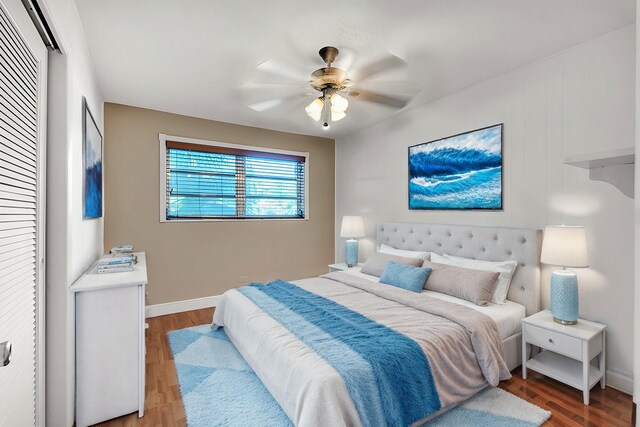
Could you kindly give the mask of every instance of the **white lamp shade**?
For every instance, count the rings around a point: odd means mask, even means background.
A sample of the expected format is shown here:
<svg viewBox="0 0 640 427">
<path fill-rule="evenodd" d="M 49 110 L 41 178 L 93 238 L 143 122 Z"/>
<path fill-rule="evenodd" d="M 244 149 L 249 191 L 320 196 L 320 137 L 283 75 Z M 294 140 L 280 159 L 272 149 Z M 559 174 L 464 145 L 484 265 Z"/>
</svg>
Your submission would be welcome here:
<svg viewBox="0 0 640 427">
<path fill-rule="evenodd" d="M 555 265 L 564 267 L 583 268 L 589 266 L 588 260 L 586 236 L 584 227 L 580 226 L 547 226 L 545 229 L 541 255 L 541 262 L 547 264 Z"/>
<path fill-rule="evenodd" d="M 336 112 L 332 111 L 331 114 L 331 118 L 333 122 L 335 122 L 341 120 L 346 117 L 346 113 L 342 112 Z"/>
<path fill-rule="evenodd" d="M 356 238 L 365 236 L 364 231 L 363 218 L 360 216 L 343 216 L 342 222 L 340 236 L 348 238 Z"/>
<path fill-rule="evenodd" d="M 324 102 L 321 98 L 317 98 L 308 105 L 305 109 L 305 111 L 309 117 L 313 118 L 313 120 L 318 121 L 320 120 L 321 116 L 324 106 Z"/>
<path fill-rule="evenodd" d="M 348 100 L 341 96 L 337 93 L 334 93 L 331 97 L 331 110 L 335 113 L 341 113 L 345 112 L 349 105 Z"/>
</svg>

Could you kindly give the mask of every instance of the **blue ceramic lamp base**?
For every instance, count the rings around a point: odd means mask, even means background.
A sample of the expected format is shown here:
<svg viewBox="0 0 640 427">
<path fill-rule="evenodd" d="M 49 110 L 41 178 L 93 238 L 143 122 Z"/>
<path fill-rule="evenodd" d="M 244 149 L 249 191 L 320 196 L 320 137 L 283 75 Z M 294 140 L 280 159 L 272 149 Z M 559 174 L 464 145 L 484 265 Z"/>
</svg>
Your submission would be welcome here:
<svg viewBox="0 0 640 427">
<path fill-rule="evenodd" d="M 348 267 L 354 267 L 358 262 L 358 241 L 354 239 L 350 239 L 345 241 L 345 262 Z"/>
<path fill-rule="evenodd" d="M 577 324 L 579 312 L 579 301 L 577 276 L 572 272 L 565 270 L 553 272 L 551 279 L 551 288 L 550 292 L 551 312 L 555 322 L 566 325 L 572 325 Z"/>
</svg>

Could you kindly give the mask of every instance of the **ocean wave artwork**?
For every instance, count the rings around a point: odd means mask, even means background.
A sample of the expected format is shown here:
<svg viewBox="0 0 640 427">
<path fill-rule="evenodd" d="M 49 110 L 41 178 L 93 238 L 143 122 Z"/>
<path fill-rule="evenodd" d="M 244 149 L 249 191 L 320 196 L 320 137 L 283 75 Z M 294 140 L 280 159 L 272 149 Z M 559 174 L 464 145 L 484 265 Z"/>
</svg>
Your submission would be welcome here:
<svg viewBox="0 0 640 427">
<path fill-rule="evenodd" d="M 90 219 L 102 217 L 102 136 L 87 106 L 85 98 L 83 101 L 83 110 L 84 117 L 83 126 L 84 176 L 84 188 L 83 215 L 84 219 Z"/>
<path fill-rule="evenodd" d="M 501 124 L 409 147 L 408 159 L 409 175 L 409 209 L 502 209 L 502 124 Z"/>
</svg>

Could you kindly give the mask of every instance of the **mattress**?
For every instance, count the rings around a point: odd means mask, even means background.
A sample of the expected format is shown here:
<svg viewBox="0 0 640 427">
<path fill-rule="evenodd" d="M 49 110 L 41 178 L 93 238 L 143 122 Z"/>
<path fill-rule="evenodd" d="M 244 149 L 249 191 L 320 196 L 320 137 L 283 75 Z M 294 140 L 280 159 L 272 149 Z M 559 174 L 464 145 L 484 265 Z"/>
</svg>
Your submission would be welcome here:
<svg viewBox="0 0 640 427">
<path fill-rule="evenodd" d="M 421 291 L 432 297 L 466 306 L 474 309 L 492 318 L 495 322 L 501 339 L 505 339 L 517 333 L 521 332 L 521 321 L 526 317 L 525 308 L 523 305 L 507 300 L 505 304 L 498 304 L 490 303 L 486 306 L 479 306 L 467 301 L 442 293 L 426 290 Z M 365 274 L 360 271 L 360 267 L 356 267 L 343 272 L 373 281 L 378 282 L 379 278 L 375 276 Z"/>
</svg>

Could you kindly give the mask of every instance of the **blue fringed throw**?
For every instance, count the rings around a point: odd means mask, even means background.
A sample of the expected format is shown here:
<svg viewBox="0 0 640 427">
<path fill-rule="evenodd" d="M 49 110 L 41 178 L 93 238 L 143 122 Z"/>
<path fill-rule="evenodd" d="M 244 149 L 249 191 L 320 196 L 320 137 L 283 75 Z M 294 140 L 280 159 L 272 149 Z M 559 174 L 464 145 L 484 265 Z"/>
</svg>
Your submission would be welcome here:
<svg viewBox="0 0 640 427">
<path fill-rule="evenodd" d="M 278 280 L 264 285 L 254 284 L 237 289 L 328 362 L 343 378 L 364 426 L 407 426 L 438 411 L 441 405 L 428 360 L 424 352 L 414 340 L 404 335 L 330 300 L 283 281 Z"/>
</svg>

